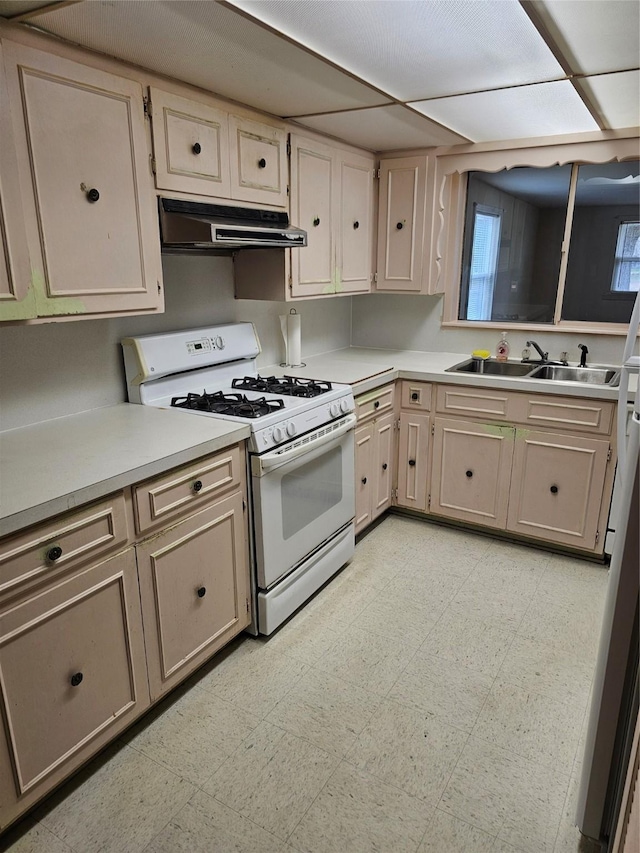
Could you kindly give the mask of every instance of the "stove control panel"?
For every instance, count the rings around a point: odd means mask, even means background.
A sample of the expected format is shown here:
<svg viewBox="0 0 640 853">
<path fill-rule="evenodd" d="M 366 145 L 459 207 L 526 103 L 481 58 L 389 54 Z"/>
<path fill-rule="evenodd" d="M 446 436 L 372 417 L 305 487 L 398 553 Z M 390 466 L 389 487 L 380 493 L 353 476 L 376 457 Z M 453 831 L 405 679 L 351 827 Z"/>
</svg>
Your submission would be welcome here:
<svg viewBox="0 0 640 853">
<path fill-rule="evenodd" d="M 186 341 L 186 348 L 189 355 L 200 355 L 204 353 L 209 353 L 215 350 L 223 350 L 225 347 L 225 342 L 223 337 L 219 335 L 212 337 L 204 337 L 193 340 Z"/>
<path fill-rule="evenodd" d="M 308 410 L 298 413 L 291 413 L 289 417 L 272 426 L 260 428 L 258 421 L 253 425 L 254 433 L 250 441 L 250 447 L 255 452 L 261 453 L 293 439 L 298 436 L 331 422 L 354 410 L 355 406 L 353 395 L 349 394 L 331 402 L 315 406 Z"/>
</svg>

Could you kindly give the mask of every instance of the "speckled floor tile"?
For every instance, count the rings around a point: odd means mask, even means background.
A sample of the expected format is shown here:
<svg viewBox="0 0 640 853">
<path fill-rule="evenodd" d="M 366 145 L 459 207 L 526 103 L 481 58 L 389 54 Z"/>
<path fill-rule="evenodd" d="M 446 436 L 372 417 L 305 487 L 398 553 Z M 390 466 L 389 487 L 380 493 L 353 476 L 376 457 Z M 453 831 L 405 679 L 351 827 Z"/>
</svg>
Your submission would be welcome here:
<svg viewBox="0 0 640 853">
<path fill-rule="evenodd" d="M 554 646 L 516 635 L 499 673 L 500 678 L 510 683 L 546 696 L 561 702 L 571 703 L 582 708 L 586 707 L 593 675 L 593 666 L 582 659 Z"/>
<path fill-rule="evenodd" d="M 580 782 L 581 768 L 580 764 L 574 764 L 566 797 L 561 821 L 554 848 L 554 853 L 601 853 L 601 845 L 594 840 L 582 835 L 575 824 L 576 809 Z"/>
<path fill-rule="evenodd" d="M 417 646 L 423 642 L 444 611 L 445 604 L 439 605 L 427 596 L 404 597 L 396 594 L 388 588 L 380 592 L 354 621 L 353 626 L 386 637 L 413 644 Z"/>
<path fill-rule="evenodd" d="M 430 633 L 421 650 L 427 653 L 445 658 L 488 676 L 497 675 L 515 635 L 514 633 L 493 626 L 477 618 L 467 616 L 460 610 L 449 607 Z"/>
<path fill-rule="evenodd" d="M 348 754 L 347 760 L 363 770 L 419 799 L 436 805 L 442 794 L 457 760 L 467 740 L 467 733 L 448 725 L 438 718 L 421 711 L 405 707 L 391 700 L 384 700 Z"/>
<path fill-rule="evenodd" d="M 491 744 L 471 736 L 463 750 L 439 805 L 441 809 L 528 853 L 552 853 L 570 777 L 557 767 L 539 765 Z"/>
<path fill-rule="evenodd" d="M 266 639 L 266 645 L 269 650 L 281 652 L 310 665 L 316 662 L 348 627 L 348 623 L 340 622 L 328 608 L 322 608 L 315 610 L 305 608 L 300 611 L 277 631 Z"/>
<path fill-rule="evenodd" d="M 456 727 L 471 732 L 493 683 L 493 677 L 484 675 L 445 658 L 427 654 L 429 644 L 425 643 L 393 685 L 388 696 L 403 705 L 415 708 L 436 716 Z"/>
<path fill-rule="evenodd" d="M 547 594 L 556 602 L 577 603 L 591 613 L 599 612 L 604 602 L 609 572 L 604 566 L 564 557 L 552 556 L 549 561 L 540 585 L 540 593 Z"/>
<path fill-rule="evenodd" d="M 339 760 L 305 740 L 294 736 L 264 720 L 203 787 L 204 791 L 284 841 L 303 816 L 337 765 Z"/>
<path fill-rule="evenodd" d="M 415 653 L 417 646 L 385 637 L 351 626 L 333 645 L 317 663 L 316 668 L 382 696 L 386 694 Z"/>
<path fill-rule="evenodd" d="M 473 735 L 537 763 L 568 768 L 572 767 L 578 743 L 582 718 L 582 709 L 576 709 L 573 705 L 560 702 L 505 682 L 498 678 L 495 682 L 473 730 Z"/>
<path fill-rule="evenodd" d="M 571 656 L 579 658 L 594 667 L 600 635 L 602 610 L 600 605 L 595 609 L 592 601 L 591 609 L 586 609 L 574 600 L 556 600 L 550 592 L 539 588 L 534 595 L 529 608 L 525 614 L 517 632 L 519 636 L 546 643 L 559 650 L 568 652 Z"/>
<path fill-rule="evenodd" d="M 461 555 L 465 554 L 469 558 L 474 557 L 478 560 L 482 559 L 488 552 L 494 540 L 487 536 L 444 526 L 432 525 L 433 535 L 429 541 L 429 550 L 445 552 Z"/>
<path fill-rule="evenodd" d="M 0 850 L 4 853 L 74 853 L 71 848 L 41 824 L 31 818 L 27 818 L 19 824 L 0 837 Z"/>
<path fill-rule="evenodd" d="M 488 853 L 492 851 L 495 838 L 479 829 L 436 808 L 436 810 L 417 853 Z"/>
<path fill-rule="evenodd" d="M 540 550 L 534 547 L 514 544 L 504 541 L 494 540 L 490 545 L 486 553 L 482 558 L 481 563 L 482 567 L 488 570 L 492 569 L 499 570 L 512 570 L 537 576 L 541 579 L 546 571 L 552 557 L 551 553 Z"/>
<path fill-rule="evenodd" d="M 163 766 L 196 785 L 202 785 L 259 723 L 260 719 L 247 711 L 230 704 L 203 690 L 192 690 L 189 695 L 148 724 L 143 721 L 126 734 L 124 739 L 130 746 Z"/>
<path fill-rule="evenodd" d="M 415 853 L 432 814 L 432 809 L 422 802 L 354 767 L 346 762 L 342 762 L 320 793 L 291 836 L 290 842 L 303 853 Z"/>
<path fill-rule="evenodd" d="M 233 666 L 227 666 L 219 670 L 215 667 L 199 682 L 202 688 L 227 701 L 260 717 L 266 716 L 302 675 L 309 669 L 308 665 L 288 655 L 275 651 L 271 651 L 266 645 L 262 645 L 259 653 L 252 652 L 236 661 Z"/>
<path fill-rule="evenodd" d="M 310 602 L 306 609 L 311 613 L 317 613 L 322 612 L 328 618 L 339 623 L 351 624 L 355 619 L 377 595 L 379 590 L 363 581 L 346 576 L 323 590 Z"/>
<path fill-rule="evenodd" d="M 146 846 L 191 797 L 195 790 L 194 786 L 159 765 L 140 753 L 126 746 L 118 748 L 111 747 L 85 771 L 61 789 L 37 811 L 36 817 L 52 832 L 76 851 L 87 853 L 125 850 L 129 853 L 136 853 Z"/>
<path fill-rule="evenodd" d="M 394 595 L 428 607 L 431 612 L 439 615 L 454 597 L 463 584 L 465 579 L 458 574 L 450 572 L 446 562 L 440 564 L 427 559 L 420 561 L 414 557 L 412 561 L 406 563 L 401 570 L 389 583 L 384 592 Z"/>
<path fill-rule="evenodd" d="M 402 569 L 406 560 L 405 553 L 398 548 L 382 548 L 375 544 L 368 546 L 356 545 L 356 555 L 344 571 L 347 576 L 354 580 L 368 585 L 377 589 L 383 589 Z"/>
<path fill-rule="evenodd" d="M 283 850 L 282 841 L 258 826 L 248 819 L 201 791 L 198 791 L 151 843 L 146 849 L 144 853 L 279 853 Z"/>
<path fill-rule="evenodd" d="M 266 719 L 289 732 L 305 739 L 329 753 L 341 758 L 347 753 L 379 705 L 380 697 L 357 686 L 317 670 L 310 670 L 276 706 Z"/>
</svg>

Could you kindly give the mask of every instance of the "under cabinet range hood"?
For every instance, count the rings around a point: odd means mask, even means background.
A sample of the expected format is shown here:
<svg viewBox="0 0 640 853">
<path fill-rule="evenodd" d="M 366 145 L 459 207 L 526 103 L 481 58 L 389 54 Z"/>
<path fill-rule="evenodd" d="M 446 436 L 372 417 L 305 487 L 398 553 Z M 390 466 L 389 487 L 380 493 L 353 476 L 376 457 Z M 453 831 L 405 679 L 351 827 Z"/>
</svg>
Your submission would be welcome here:
<svg viewBox="0 0 640 853">
<path fill-rule="evenodd" d="M 307 245 L 307 234 L 304 230 L 290 226 L 288 214 L 284 211 L 238 207 L 160 198 L 159 203 L 162 246 L 164 251 L 179 252 L 203 251 L 274 247 L 303 247 Z"/>
</svg>

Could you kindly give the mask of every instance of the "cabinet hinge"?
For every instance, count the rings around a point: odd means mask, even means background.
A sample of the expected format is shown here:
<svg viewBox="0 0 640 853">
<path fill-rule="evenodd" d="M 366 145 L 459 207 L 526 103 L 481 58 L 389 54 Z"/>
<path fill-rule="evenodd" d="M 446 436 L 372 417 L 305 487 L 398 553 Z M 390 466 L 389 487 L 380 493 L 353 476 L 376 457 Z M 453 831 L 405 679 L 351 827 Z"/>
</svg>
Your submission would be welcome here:
<svg viewBox="0 0 640 853">
<path fill-rule="evenodd" d="M 379 179 L 381 175 L 381 170 L 379 169 L 374 169 L 373 172 L 373 176 L 374 180 L 377 179 Z"/>
<path fill-rule="evenodd" d="M 290 291 L 292 292 L 293 287 L 292 280 L 292 275 L 293 274 L 289 273 L 288 280 L 288 286 Z"/>
<path fill-rule="evenodd" d="M 149 119 L 152 115 L 152 104 L 149 98 L 143 95 L 143 107 L 145 118 Z"/>
<path fill-rule="evenodd" d="M 289 184 L 287 184 L 286 191 L 287 196 L 291 195 L 290 194 L 290 188 Z"/>
<path fill-rule="evenodd" d="M 434 436 L 435 432 L 435 424 L 432 423 L 431 426 L 431 435 Z"/>
<path fill-rule="evenodd" d="M 598 529 L 596 532 L 595 539 L 596 544 L 599 541 L 600 533 Z"/>
<path fill-rule="evenodd" d="M 155 175 L 157 166 L 155 157 L 150 157 L 150 164 L 152 173 Z"/>
<path fill-rule="evenodd" d="M 245 501 L 244 498 L 242 502 L 243 512 L 247 512 L 246 511 L 247 506 Z"/>
<path fill-rule="evenodd" d="M 373 282 L 376 283 L 378 282 L 378 274 L 379 273 L 375 272 L 373 274 Z"/>
<path fill-rule="evenodd" d="M 610 461 L 612 457 L 612 450 L 610 445 L 609 447 L 607 457 L 607 461 Z"/>
<path fill-rule="evenodd" d="M 392 498 L 396 499 L 397 501 L 398 495 L 398 488 L 394 488 L 392 491 Z"/>
<path fill-rule="evenodd" d="M 250 608 L 249 607 L 249 600 L 247 597 L 246 602 L 246 612 L 248 613 Z"/>
<path fill-rule="evenodd" d="M 431 499 L 431 495 L 429 494 L 427 498 L 427 509 L 430 509 Z"/>
<path fill-rule="evenodd" d="M 286 152 L 287 156 L 290 156 L 291 154 L 291 144 L 290 140 L 287 140 L 286 145 Z"/>
</svg>

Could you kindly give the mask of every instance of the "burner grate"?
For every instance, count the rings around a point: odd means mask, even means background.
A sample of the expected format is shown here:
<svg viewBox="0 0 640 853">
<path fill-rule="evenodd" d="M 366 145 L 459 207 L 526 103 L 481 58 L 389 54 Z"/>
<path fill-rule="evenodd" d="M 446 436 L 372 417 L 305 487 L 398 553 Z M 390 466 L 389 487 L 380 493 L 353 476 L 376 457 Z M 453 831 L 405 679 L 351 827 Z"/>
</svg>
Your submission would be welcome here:
<svg viewBox="0 0 640 853">
<path fill-rule="evenodd" d="M 184 396 L 171 398 L 171 406 L 181 408 L 218 414 L 249 418 L 256 418 L 264 416 L 284 408 L 284 402 L 280 400 L 268 400 L 264 397 L 253 400 L 249 400 L 245 395 L 237 393 L 227 394 L 220 392 L 208 393 L 204 390 L 202 394 L 190 393 Z"/>
<path fill-rule="evenodd" d="M 259 376 L 255 377 L 247 376 L 241 379 L 234 379 L 231 387 L 243 390 L 250 390 L 269 393 L 308 398 L 312 398 L 328 392 L 332 389 L 331 383 L 327 382 L 288 376 L 279 377 L 265 377 Z"/>
</svg>

